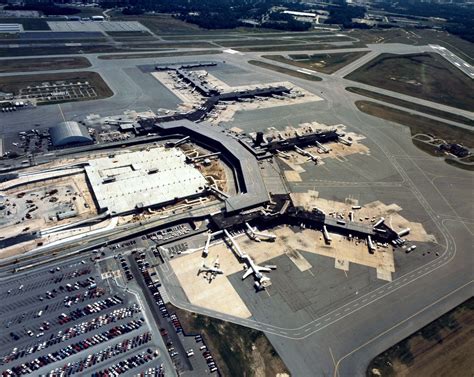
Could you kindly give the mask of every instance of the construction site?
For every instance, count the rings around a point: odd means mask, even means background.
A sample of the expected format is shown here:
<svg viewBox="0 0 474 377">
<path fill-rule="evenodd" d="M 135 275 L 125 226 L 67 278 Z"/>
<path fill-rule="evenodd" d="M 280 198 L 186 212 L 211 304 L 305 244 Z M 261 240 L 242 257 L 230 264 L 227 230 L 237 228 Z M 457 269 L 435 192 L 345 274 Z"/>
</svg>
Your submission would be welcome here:
<svg viewBox="0 0 474 377">
<path fill-rule="evenodd" d="M 226 177 L 230 171 L 217 159 L 218 155 L 209 155 L 200 147 L 187 144 L 180 147 L 151 146 L 110 153 L 98 151 L 86 158 L 82 157 L 70 159 L 56 160 L 40 171 L 34 168 L 26 169 L 20 174 L 3 175 L 0 183 L 2 220 L 2 257 L 24 253 L 35 248 L 56 245 L 76 239 L 85 234 L 107 232 L 116 226 L 161 216 L 176 209 L 208 201 L 215 195 L 212 190 L 223 195 L 232 181 Z"/>
</svg>

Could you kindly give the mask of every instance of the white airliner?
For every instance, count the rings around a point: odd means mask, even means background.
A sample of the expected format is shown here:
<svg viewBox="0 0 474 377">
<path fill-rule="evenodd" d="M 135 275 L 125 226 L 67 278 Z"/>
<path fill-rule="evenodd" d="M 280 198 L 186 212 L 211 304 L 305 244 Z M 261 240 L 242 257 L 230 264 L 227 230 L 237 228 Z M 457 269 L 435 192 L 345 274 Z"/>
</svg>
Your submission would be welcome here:
<svg viewBox="0 0 474 377">
<path fill-rule="evenodd" d="M 247 255 L 242 255 L 242 259 L 246 260 L 248 267 L 242 278 L 243 281 L 245 279 L 252 274 L 254 274 L 254 275 L 257 280 L 261 280 L 265 276 L 261 273 L 264 272 L 270 272 L 272 268 L 265 266 L 260 266 L 255 264 L 251 258 Z"/>
</svg>

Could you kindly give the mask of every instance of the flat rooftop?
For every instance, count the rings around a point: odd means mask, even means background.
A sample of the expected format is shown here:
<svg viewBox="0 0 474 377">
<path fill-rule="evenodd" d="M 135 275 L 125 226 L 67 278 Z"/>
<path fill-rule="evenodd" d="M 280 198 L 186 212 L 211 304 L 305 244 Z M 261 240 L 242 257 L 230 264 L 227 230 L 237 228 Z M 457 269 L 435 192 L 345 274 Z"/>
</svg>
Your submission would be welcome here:
<svg viewBox="0 0 474 377">
<path fill-rule="evenodd" d="M 225 133 L 220 128 L 213 126 L 206 122 L 202 122 L 197 124 L 187 119 L 185 119 L 162 123 L 156 123 L 156 126 L 160 132 L 173 133 L 178 133 L 184 135 L 189 136 L 196 141 L 212 147 L 213 150 L 218 150 L 227 158 L 228 158 L 237 170 L 237 178 L 239 182 L 239 194 L 226 199 L 226 212 L 236 212 L 263 204 L 269 201 L 269 195 L 260 171 L 260 167 L 254 156 L 237 140 L 233 137 Z"/>
<path fill-rule="evenodd" d="M 98 206 L 102 211 L 108 209 L 110 213 L 116 214 L 130 212 L 137 208 L 167 204 L 177 199 L 181 199 L 201 194 L 206 184 L 206 180 L 200 172 L 191 165 L 186 163 L 184 153 L 176 148 L 170 149 L 159 147 L 153 149 L 135 152 L 118 154 L 89 161 L 89 166 L 84 167 Z"/>
</svg>

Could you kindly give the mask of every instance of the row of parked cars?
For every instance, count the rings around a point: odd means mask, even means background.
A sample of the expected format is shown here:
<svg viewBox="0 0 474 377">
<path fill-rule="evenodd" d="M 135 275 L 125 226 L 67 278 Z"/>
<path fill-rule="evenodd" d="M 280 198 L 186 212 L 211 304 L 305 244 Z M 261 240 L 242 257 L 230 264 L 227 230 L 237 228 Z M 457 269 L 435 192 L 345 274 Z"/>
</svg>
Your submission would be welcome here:
<svg viewBox="0 0 474 377">
<path fill-rule="evenodd" d="M 140 312 L 140 307 L 136 304 L 131 305 L 133 306 L 120 308 L 115 310 L 110 313 L 104 314 L 90 320 L 85 321 L 68 328 L 64 332 L 61 330 L 56 333 L 51 335 L 44 346 L 42 346 L 44 342 L 37 343 L 29 346 L 25 346 L 18 350 L 18 348 L 14 348 L 10 354 L 2 358 L 3 362 L 6 363 L 31 354 L 61 342 L 97 329 L 106 325 L 112 322 L 116 322 L 123 319 L 133 317 L 136 313 Z M 44 321 L 41 327 L 42 330 L 46 331 L 49 327 L 49 322 Z"/>
<path fill-rule="evenodd" d="M 200 344 L 199 349 L 201 351 L 204 358 L 205 359 L 209 369 L 211 373 L 219 372 L 218 371 L 218 369 L 214 359 L 213 358 L 211 353 L 208 349 L 203 340 L 202 336 L 198 334 L 198 335 L 195 336 L 195 339 L 198 344 Z M 193 354 L 194 356 L 194 351 Z"/>
<path fill-rule="evenodd" d="M 183 329 L 178 317 L 175 313 L 169 313 L 158 289 L 161 284 L 153 281 L 147 269 L 142 269 L 142 274 L 147 286 L 153 295 L 156 303 L 159 307 L 160 311 L 164 318 L 169 318 L 174 328 L 177 333 L 183 333 Z M 196 342 L 201 344 L 198 349 L 203 352 L 203 356 L 211 373 L 219 372 L 214 359 L 204 343 L 201 335 L 196 335 L 195 338 Z M 166 343 L 169 354 L 173 358 L 179 355 L 173 346 L 172 342 L 168 340 Z M 160 333 L 166 341 L 168 333 L 165 328 L 161 328 Z M 191 357 L 195 354 L 193 349 L 188 349 L 186 352 L 187 357 Z"/>
<path fill-rule="evenodd" d="M 121 304 L 123 301 L 123 299 L 116 295 L 115 296 L 109 297 L 103 300 L 100 300 L 79 309 L 79 308 L 72 311 L 68 314 L 62 313 L 58 316 L 58 322 L 61 324 L 67 323 L 78 319 L 88 315 L 98 313 L 111 307 Z"/>
<path fill-rule="evenodd" d="M 148 350 L 140 352 L 140 353 L 129 357 L 117 363 L 112 365 L 105 369 L 98 372 L 92 374 L 92 377 L 118 376 L 132 369 L 136 368 L 157 358 L 159 355 L 158 351 L 153 351 L 149 347 Z M 164 376 L 164 373 L 161 375 Z"/>
<path fill-rule="evenodd" d="M 125 324 L 114 327 L 108 330 L 73 344 L 71 344 L 59 350 L 49 354 L 40 356 L 35 359 L 13 367 L 3 372 L 3 376 L 8 376 L 33 375 L 33 372 L 47 365 L 64 359 L 101 343 L 106 342 L 119 336 L 130 332 L 141 327 L 144 321 L 140 319 L 138 320 L 133 320 Z"/>
<path fill-rule="evenodd" d="M 88 355 L 87 357 L 72 363 L 69 363 L 61 367 L 56 368 L 49 373 L 50 376 L 67 376 L 79 373 L 85 374 L 85 370 L 90 368 L 113 357 L 123 354 L 150 342 L 151 338 L 151 334 L 148 332 L 133 337 L 120 342 L 113 346 L 110 346 L 98 352 Z M 152 350 L 148 348 L 147 354 L 155 354 Z M 110 376 L 114 374 L 110 373 L 107 375 Z M 132 362 L 131 366 L 133 366 Z"/>
<path fill-rule="evenodd" d="M 130 270 L 130 268 L 124 257 L 120 254 L 119 255 L 114 257 L 115 258 L 119 258 L 122 269 L 124 270 L 127 281 L 131 281 L 133 278 L 133 276 Z"/>
</svg>

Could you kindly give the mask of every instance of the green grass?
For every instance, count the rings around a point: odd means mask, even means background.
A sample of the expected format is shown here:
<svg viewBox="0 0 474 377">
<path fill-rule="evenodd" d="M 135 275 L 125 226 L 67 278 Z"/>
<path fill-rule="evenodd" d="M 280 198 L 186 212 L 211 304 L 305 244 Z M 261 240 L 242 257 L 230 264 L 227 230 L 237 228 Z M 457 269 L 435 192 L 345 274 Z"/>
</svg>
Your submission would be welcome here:
<svg viewBox="0 0 474 377">
<path fill-rule="evenodd" d="M 276 46 L 263 46 L 245 47 L 237 49 L 242 52 L 263 52 L 286 51 L 311 50 L 333 50 L 349 48 L 358 48 L 367 47 L 363 44 L 357 43 L 350 45 L 343 46 L 327 44 L 327 43 L 310 43 L 306 44 L 288 44 Z"/>
<path fill-rule="evenodd" d="M 346 76 L 347 79 L 434 102 L 471 111 L 474 107 L 474 81 L 438 54 L 432 53 L 405 55 L 383 54 Z"/>
<path fill-rule="evenodd" d="M 47 20 L 36 18 L 0 18 L 0 23 L 18 23 L 22 24 L 25 31 L 51 30 L 50 29 L 46 21 Z"/>
<path fill-rule="evenodd" d="M 0 66 L 0 73 L 20 72 L 41 71 L 69 69 L 76 69 L 87 68 L 91 66 L 91 64 L 87 58 L 83 57 L 65 57 L 55 58 L 50 58 L 20 59 L 10 59 L 2 60 L 2 64 Z"/>
<path fill-rule="evenodd" d="M 472 297 L 466 301 L 396 344 L 377 356 L 369 363 L 366 373 L 366 377 L 395 377 L 400 375 L 394 368 L 395 364 L 403 363 L 403 375 L 410 376 L 421 376 L 420 371 L 416 368 L 428 366 L 414 363 L 419 358 L 430 365 L 430 357 L 438 356 L 445 340 L 449 345 L 444 346 L 445 352 L 440 357 L 445 358 L 444 362 L 453 363 L 439 375 L 446 375 L 447 370 L 451 370 L 449 375 L 456 376 L 469 375 L 468 371 L 462 369 L 455 361 L 461 362 L 466 361 L 464 365 L 471 364 L 468 359 L 470 355 L 466 353 L 468 345 L 460 346 L 452 350 L 453 343 L 449 343 L 452 338 L 458 337 L 457 341 L 469 340 L 469 335 L 472 331 L 472 321 L 474 314 L 474 300 Z M 440 364 L 443 360 L 432 360 L 432 362 Z"/>
<path fill-rule="evenodd" d="M 259 40 L 245 39 L 247 40 L 231 41 L 223 41 L 215 42 L 224 47 L 229 47 L 236 48 L 244 46 L 250 46 L 281 45 L 285 45 L 301 43 L 300 41 L 287 40 L 277 39 L 271 39 Z"/>
<path fill-rule="evenodd" d="M 474 171 L 474 165 L 471 160 L 470 163 L 467 163 L 462 159 L 446 158 L 445 160 L 448 164 L 464 170 L 470 171 Z"/>
<path fill-rule="evenodd" d="M 267 63 L 262 61 L 254 60 L 249 60 L 248 63 L 256 66 L 274 71 L 285 74 L 295 77 L 311 81 L 320 81 L 322 80 L 319 76 L 311 75 L 307 74 L 286 68 Z"/>
<path fill-rule="evenodd" d="M 431 135 L 436 138 L 442 139 L 449 143 L 459 143 L 471 149 L 474 145 L 474 132 L 442 122 L 400 110 L 370 101 L 356 101 L 355 103 L 358 109 L 364 113 L 403 125 L 409 127 L 412 136 L 419 134 L 426 134 Z M 412 137 L 412 143 L 420 150 L 433 156 L 443 156 L 444 154 L 438 152 L 437 147 L 416 139 Z M 474 165 L 466 164 L 472 161 L 472 155 L 464 159 L 454 159 L 449 157 L 445 158 L 445 162 L 453 166 L 466 170 L 474 171 Z"/>
<path fill-rule="evenodd" d="M 295 66 L 312 70 L 328 74 L 330 74 L 336 71 L 366 54 L 366 52 L 351 52 L 349 53 L 316 54 L 307 55 L 309 54 L 303 54 L 289 55 L 290 58 L 280 55 L 263 55 L 264 58 Z"/>
<path fill-rule="evenodd" d="M 196 51 L 191 51 L 161 52 L 144 54 L 144 53 L 123 54 L 117 55 L 101 55 L 97 57 L 100 59 L 107 60 L 128 59 L 151 58 L 171 57 L 180 56 L 188 56 L 209 55 L 220 54 L 223 52 L 219 50 L 200 50 Z"/>
<path fill-rule="evenodd" d="M 414 114 L 400 110 L 384 105 L 369 101 L 356 101 L 355 103 L 358 109 L 363 112 L 386 120 L 395 122 L 409 127 L 411 132 L 412 136 L 420 133 L 434 135 L 434 137 L 443 139 L 449 143 L 459 143 L 469 148 L 474 147 L 474 132 L 439 121 L 419 115 Z"/>
<path fill-rule="evenodd" d="M 474 126 L 474 120 L 465 117 L 460 115 L 444 111 L 430 107 L 421 105 L 411 102 L 403 100 L 393 97 L 356 87 L 347 87 L 346 90 L 350 92 L 368 97 L 392 104 L 398 106 L 424 113 L 456 122 L 461 123 L 472 126 Z"/>
</svg>

